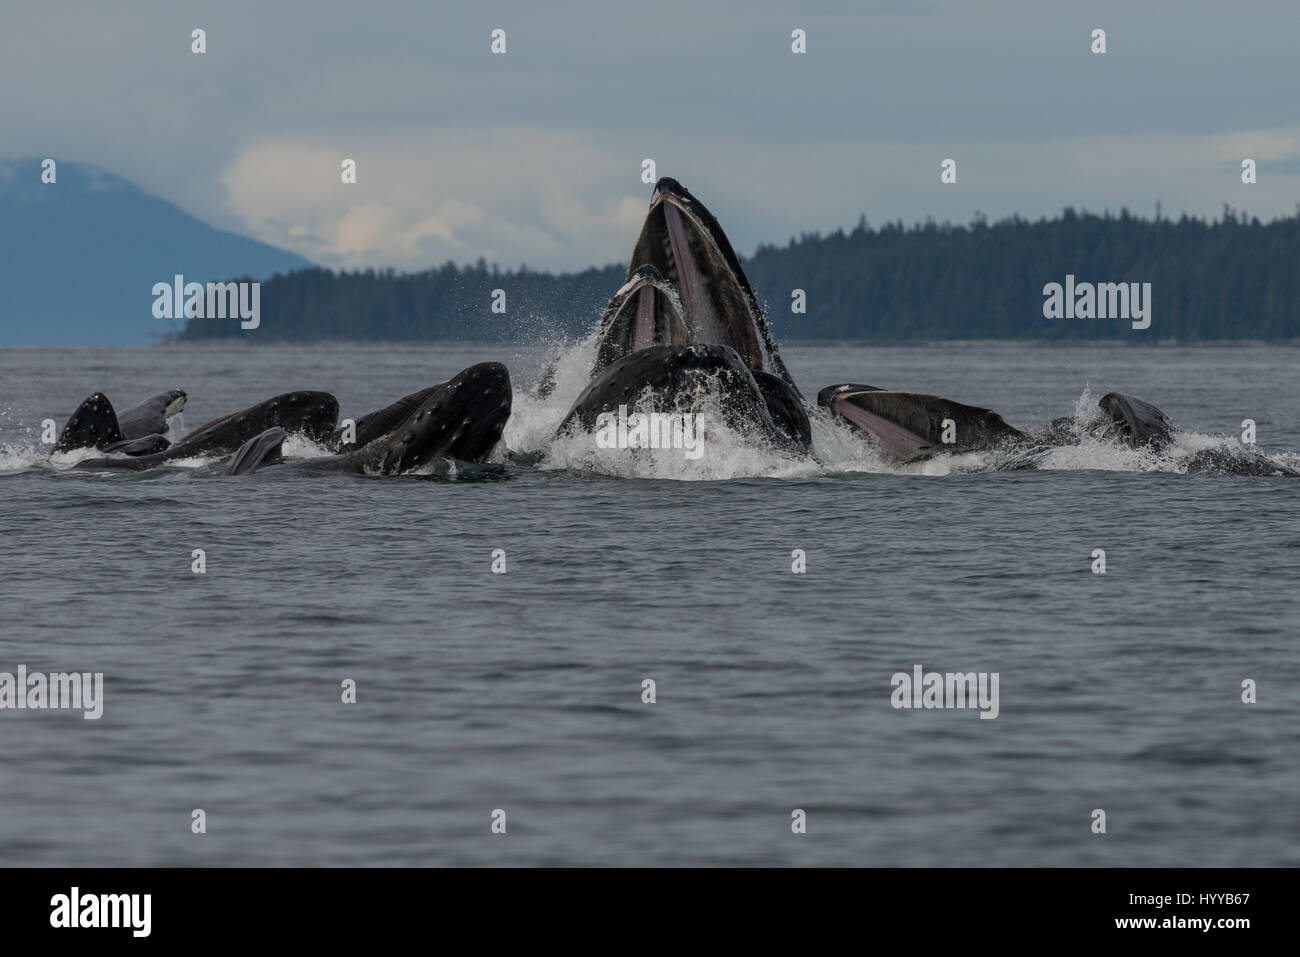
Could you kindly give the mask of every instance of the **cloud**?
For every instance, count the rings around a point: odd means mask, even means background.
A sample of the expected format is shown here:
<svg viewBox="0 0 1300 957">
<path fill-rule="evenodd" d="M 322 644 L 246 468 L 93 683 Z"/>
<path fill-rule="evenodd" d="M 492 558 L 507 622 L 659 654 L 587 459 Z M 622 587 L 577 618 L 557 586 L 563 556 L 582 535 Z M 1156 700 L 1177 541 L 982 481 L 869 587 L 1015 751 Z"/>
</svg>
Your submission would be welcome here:
<svg viewBox="0 0 1300 957">
<path fill-rule="evenodd" d="M 637 163 L 598 148 L 589 134 L 513 128 L 488 131 L 468 131 L 453 135 L 403 131 L 371 134 L 364 144 L 342 145 L 323 135 L 270 139 L 241 150 L 221 176 L 229 208 L 249 233 L 327 264 L 348 267 L 384 265 L 415 269 L 448 260 L 465 261 L 483 257 L 513 265 L 523 262 L 565 268 L 617 260 L 643 216 L 650 187 L 639 183 Z M 357 163 L 357 183 L 344 185 L 339 176 L 344 158 Z"/>
<path fill-rule="evenodd" d="M 1292 61 L 1297 12 L 1290 0 L 1258 0 L 1246 11 L 1209 0 L 1095 0 L 1084 14 L 1067 4 L 1001 0 L 998 15 L 960 0 L 817 0 L 796 6 L 771 0 L 704 5 L 692 0 L 665 0 L 653 11 L 589 0 L 544 4 L 505 0 L 490 5 L 375 4 L 360 15 L 348 0 L 320 0 L 306 19 L 296 6 L 232 0 L 200 9 L 154 0 L 129 6 L 67 0 L 55 18 L 41 5 L 15 5 L 0 33 L 0 126 L 10 155 L 48 156 L 100 165 L 221 228 L 243 231 L 331 266 L 421 268 L 448 258 L 561 269 L 620 260 L 626 255 L 650 189 L 638 179 L 643 157 L 681 179 L 715 209 L 741 251 L 799 233 L 869 220 L 1048 214 L 1074 206 L 1215 213 L 1225 201 L 1265 218 L 1294 209 L 1296 167 Z M 1260 161 L 1259 183 L 1245 188 L 1236 173 L 1247 154 Z M 947 156 L 959 161 L 958 184 L 941 188 L 937 164 Z M 491 55 L 488 30 L 498 24 L 509 31 L 509 54 Z M 347 156 L 361 164 L 357 186 L 339 184 L 338 163 Z M 1089 31 L 1099 23 L 1109 30 L 1106 56 L 1089 53 Z M 807 28 L 810 52 L 796 57 L 788 47 L 791 27 Z M 200 23 L 208 32 L 208 54 L 191 54 L 189 31 Z"/>
<path fill-rule="evenodd" d="M 1081 136 L 1047 140 L 982 141 L 938 150 L 932 143 L 777 140 L 758 149 L 748 139 L 713 136 L 612 134 L 513 126 L 451 133 L 414 130 L 371 131 L 363 142 L 339 143 L 324 133 L 272 138 L 241 149 L 221 176 L 230 212 L 247 233 L 330 266 L 422 269 L 445 261 L 468 262 L 480 257 L 509 266 L 566 269 L 623 261 L 632 246 L 652 188 L 640 181 L 642 158 L 655 158 L 659 175 L 675 175 L 710 205 L 742 252 L 806 230 L 850 226 L 863 213 L 873 222 L 934 218 L 966 221 L 976 212 L 1052 216 L 1068 205 L 1095 210 L 1127 208 L 1149 215 L 1159 199 L 1168 214 L 1214 215 L 1225 202 L 1264 219 L 1291 212 L 1298 185 L 1294 164 L 1300 157 L 1300 127 L 1218 133 Z M 1248 188 L 1239 182 L 1240 160 L 1249 155 L 1260 164 L 1260 182 Z M 958 184 L 940 184 L 940 162 L 949 156 L 958 162 Z M 345 157 L 357 162 L 357 184 L 340 183 L 340 164 Z"/>
</svg>

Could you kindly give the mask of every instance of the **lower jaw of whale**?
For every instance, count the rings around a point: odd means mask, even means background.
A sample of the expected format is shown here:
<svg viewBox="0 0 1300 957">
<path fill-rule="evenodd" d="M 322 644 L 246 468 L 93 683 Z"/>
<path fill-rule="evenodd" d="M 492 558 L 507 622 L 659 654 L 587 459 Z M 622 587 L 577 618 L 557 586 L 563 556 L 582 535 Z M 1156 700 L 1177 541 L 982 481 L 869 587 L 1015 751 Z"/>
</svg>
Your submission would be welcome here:
<svg viewBox="0 0 1300 957">
<path fill-rule="evenodd" d="M 171 389 L 151 397 L 139 405 L 118 414 L 119 424 L 125 439 L 138 439 L 153 435 L 167 435 L 172 420 L 183 411 L 187 400 L 187 393 L 180 389 Z"/>
<path fill-rule="evenodd" d="M 595 362 L 592 371 L 592 379 L 611 363 L 634 352 L 655 346 L 692 344 L 695 336 L 685 317 L 685 310 L 676 291 L 652 265 L 641 265 L 613 296 L 598 325 Z"/>
<path fill-rule="evenodd" d="M 654 346 L 625 355 L 606 366 L 580 395 L 556 431 L 558 435 L 595 430 L 602 415 L 619 413 L 620 408 L 686 414 L 696 412 L 708 397 L 716 397 L 727 427 L 743 435 L 752 435 L 783 451 L 805 455 L 811 448 L 811 427 L 799 395 L 778 376 L 750 370 L 739 354 L 729 346 L 696 344 Z"/>
<path fill-rule="evenodd" d="M 965 452 L 1006 447 L 1026 440 L 1025 434 L 1006 423 L 997 413 L 932 395 L 884 390 L 862 385 L 844 384 L 825 388 L 819 392 L 818 403 L 859 433 L 874 439 L 882 449 L 900 461 L 909 462 L 944 453 Z"/>
</svg>

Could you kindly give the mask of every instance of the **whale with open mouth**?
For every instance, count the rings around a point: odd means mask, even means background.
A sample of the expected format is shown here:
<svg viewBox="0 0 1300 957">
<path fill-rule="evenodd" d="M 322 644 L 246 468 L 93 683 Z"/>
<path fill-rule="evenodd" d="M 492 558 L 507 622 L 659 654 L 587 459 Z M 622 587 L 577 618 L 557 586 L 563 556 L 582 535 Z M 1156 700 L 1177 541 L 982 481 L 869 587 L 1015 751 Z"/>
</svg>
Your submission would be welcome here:
<svg viewBox="0 0 1300 957">
<path fill-rule="evenodd" d="M 934 395 L 886 390 L 867 385 L 841 384 L 822 389 L 817 396 L 819 404 L 863 434 L 870 436 L 900 461 L 910 461 L 940 452 L 961 452 L 991 448 L 1024 440 L 1026 434 L 1006 423 L 997 413 L 987 409 L 963 404 Z"/>
<path fill-rule="evenodd" d="M 656 409 L 665 407 L 682 414 L 698 409 L 704 394 L 718 394 L 727 424 L 784 450 L 807 453 L 811 447 L 811 428 L 802 396 L 783 363 L 755 295 L 738 258 L 716 218 L 676 180 L 664 178 L 658 182 L 629 263 L 626 282 L 614 295 L 599 322 L 592 378 L 558 428 L 561 434 L 579 425 L 589 429 L 600 415 L 637 402 L 648 392 Z"/>
<path fill-rule="evenodd" d="M 184 408 L 188 394 L 179 388 L 162 392 L 124 412 L 118 413 L 103 393 L 91 394 L 70 416 L 55 443 L 53 452 L 67 452 L 83 448 L 94 448 L 101 451 L 131 455 L 149 454 L 165 450 L 170 443 L 166 436 L 172 421 Z"/>
<path fill-rule="evenodd" d="M 1057 419 L 1036 430 L 1024 431 L 1009 425 L 995 412 L 927 394 L 897 392 L 861 384 L 845 383 L 820 390 L 818 404 L 897 461 L 908 464 L 941 453 L 1001 450 L 1011 453 L 1000 468 L 1032 467 L 1037 457 L 1056 447 L 1079 444 L 1085 436 L 1134 448 L 1162 452 L 1173 448 L 1176 427 L 1157 406 L 1134 396 L 1116 392 L 1106 393 L 1097 404 L 1104 416 L 1081 428 L 1072 417 Z M 1194 451 L 1181 465 L 1187 473 L 1300 477 L 1299 472 L 1246 447 L 1222 447 Z"/>
</svg>

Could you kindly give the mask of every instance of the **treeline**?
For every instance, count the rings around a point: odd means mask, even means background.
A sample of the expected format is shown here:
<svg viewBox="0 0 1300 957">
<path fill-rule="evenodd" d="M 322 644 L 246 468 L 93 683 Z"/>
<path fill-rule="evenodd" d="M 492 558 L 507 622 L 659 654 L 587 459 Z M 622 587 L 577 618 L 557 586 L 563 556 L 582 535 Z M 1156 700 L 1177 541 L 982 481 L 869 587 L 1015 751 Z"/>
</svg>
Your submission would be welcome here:
<svg viewBox="0 0 1300 957">
<path fill-rule="evenodd" d="M 1016 216 L 990 225 L 980 217 L 969 225 L 889 223 L 874 229 L 863 218 L 852 231 L 803 235 L 782 247 L 764 245 L 744 265 L 779 338 L 857 340 L 957 339 L 1094 339 L 1120 337 L 1130 341 L 1300 338 L 1300 213 L 1265 224 L 1225 208 L 1221 219 L 1140 219 L 1127 213 L 1096 215 L 1066 209 L 1060 218 L 1031 222 Z M 297 271 L 262 284 L 260 329 L 247 335 L 269 340 L 516 340 L 556 334 L 581 335 L 589 330 L 624 276 L 625 264 L 560 275 L 526 270 L 504 271 L 481 262 L 461 268 L 451 263 L 421 273 Z M 1137 332 L 1123 319 L 1045 318 L 1044 285 L 1065 282 L 1068 273 L 1079 283 L 1151 283 L 1151 328 Z M 191 318 L 181 338 L 240 336 L 239 323 Z M 794 290 L 804 290 L 806 313 L 792 312 Z M 505 314 L 492 312 L 493 292 L 505 292 Z"/>
</svg>

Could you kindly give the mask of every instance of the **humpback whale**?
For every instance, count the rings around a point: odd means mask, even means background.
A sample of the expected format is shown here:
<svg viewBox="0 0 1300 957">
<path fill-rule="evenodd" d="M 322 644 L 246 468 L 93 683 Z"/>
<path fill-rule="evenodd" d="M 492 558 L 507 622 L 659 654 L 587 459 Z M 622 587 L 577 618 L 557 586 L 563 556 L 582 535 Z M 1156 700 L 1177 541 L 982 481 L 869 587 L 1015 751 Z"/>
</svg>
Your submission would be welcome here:
<svg viewBox="0 0 1300 957">
<path fill-rule="evenodd" d="M 124 413 L 117 413 L 105 395 L 99 391 L 86 398 L 68 419 L 55 444 L 53 452 L 65 452 L 81 448 L 89 448 L 132 455 L 162 451 L 169 446 L 165 437 L 171 419 L 183 409 L 187 396 L 183 390 L 175 389 L 160 393 Z"/>
<path fill-rule="evenodd" d="M 640 265 L 614 295 L 599 322 L 596 358 L 591 374 L 593 378 L 612 362 L 636 351 L 654 346 L 691 344 L 693 334 L 685 319 L 684 307 L 676 291 L 652 265 Z"/>
<path fill-rule="evenodd" d="M 622 283 L 604 309 L 592 336 L 594 355 L 586 384 L 562 420 L 556 434 L 595 430 L 602 415 L 651 402 L 650 411 L 686 414 L 718 408 L 725 425 L 785 453 L 812 454 L 810 406 L 786 368 L 745 270 L 716 217 L 677 180 L 665 177 L 656 183 Z M 55 445 L 57 453 L 92 447 L 106 455 L 76 464 L 85 469 L 149 469 L 181 458 L 229 456 L 224 462 L 197 470 L 240 475 L 270 470 L 331 469 L 386 475 L 417 471 L 443 461 L 482 463 L 500 441 L 511 410 L 510 374 L 500 363 L 482 363 L 361 417 L 347 429 L 338 428 L 338 402 L 323 392 L 290 392 L 207 423 L 173 445 L 168 444 L 169 421 L 186 405 L 184 390 L 165 391 L 120 415 L 101 391 L 89 396 L 68 420 Z M 1113 391 L 1100 399 L 1101 421 L 1083 425 L 1070 416 L 1035 430 L 1020 431 L 992 410 L 929 394 L 845 382 L 819 390 L 817 406 L 903 463 L 950 451 L 999 450 L 993 468 L 1031 467 L 1053 447 L 1079 443 L 1088 436 L 1149 451 L 1187 472 L 1300 476 L 1252 449 L 1230 446 L 1189 453 L 1177 442 L 1175 425 L 1157 406 L 1134 396 Z M 282 443 L 296 431 L 323 445 L 332 455 L 285 462 Z M 554 389 L 553 368 L 538 387 L 543 398 Z"/>
<path fill-rule="evenodd" d="M 679 412 L 694 412 L 703 393 L 717 389 L 728 425 L 743 431 L 754 431 L 778 447 L 789 451 L 810 452 L 811 428 L 803 398 L 780 357 L 755 294 L 732 247 L 716 218 L 675 179 L 659 179 L 629 263 L 626 281 L 610 301 L 597 326 L 595 360 L 589 384 L 561 423 L 560 433 L 580 425 L 589 429 L 601 412 L 613 411 L 620 404 L 633 405 L 648 389 L 656 406 L 667 406 Z"/>
<path fill-rule="evenodd" d="M 1114 431 L 1125 442 L 1135 447 L 1148 446 L 1160 448 L 1168 444 L 1172 438 L 1174 427 L 1162 411 L 1153 405 L 1133 396 L 1112 392 L 1103 396 L 1099 401 L 1099 408 L 1109 416 Z"/>
<path fill-rule="evenodd" d="M 512 390 L 508 370 L 501 363 L 487 362 L 468 367 L 449 380 L 398 400 L 390 406 L 358 421 L 358 440 L 362 435 L 361 422 L 368 421 L 364 434 L 372 436 L 362 447 L 349 447 L 338 454 L 284 463 L 281 446 L 287 434 L 282 427 L 272 427 L 243 443 L 222 470 L 230 474 L 243 474 L 273 468 L 314 471 L 342 470 L 372 475 L 392 475 L 413 472 L 440 460 L 481 463 L 500 441 L 512 407 Z M 388 422 L 415 397 L 423 397 L 420 403 L 390 429 L 379 431 L 381 423 Z"/>
<path fill-rule="evenodd" d="M 1165 449 L 1172 443 L 1175 427 L 1163 411 L 1150 403 L 1130 395 L 1113 392 L 1102 397 L 1098 405 L 1110 418 L 1108 425 L 1120 441 L 1137 448 Z M 1185 463 L 1188 474 L 1222 474 L 1248 476 L 1300 477 L 1300 472 L 1275 462 L 1253 449 L 1242 446 L 1203 449 L 1193 454 Z"/>
<path fill-rule="evenodd" d="M 367 474 L 392 475 L 417 470 L 436 460 L 481 463 L 499 442 L 512 406 L 511 382 L 505 365 L 489 361 L 469 367 L 451 379 L 410 394 L 357 420 L 355 441 L 345 443 L 343 431 L 337 428 L 338 404 L 334 396 L 323 392 L 290 392 L 213 420 L 164 450 L 142 454 L 94 458 L 75 463 L 75 468 L 147 470 L 184 458 L 229 455 L 226 461 L 199 469 L 200 474 L 244 474 L 280 465 L 318 470 L 348 470 Z M 120 424 L 107 397 L 98 392 L 85 401 L 65 427 L 69 448 L 95 447 L 110 453 L 122 442 Z M 294 431 L 326 446 L 335 454 L 285 463 L 281 445 Z M 155 414 L 176 402 L 175 395 L 164 404 L 152 399 Z"/>
<path fill-rule="evenodd" d="M 1057 419 L 1040 429 L 1026 433 L 1009 425 L 992 410 L 969 406 L 931 395 L 896 392 L 858 384 L 841 384 L 821 389 L 817 402 L 857 432 L 874 440 L 880 448 L 902 462 L 910 462 L 943 452 L 1001 449 L 1016 453 L 999 468 L 1031 467 L 1037 456 L 1053 447 L 1079 444 L 1083 436 L 1072 418 Z M 1172 446 L 1176 427 L 1160 408 L 1135 396 L 1111 391 L 1097 402 L 1106 418 L 1085 430 L 1095 438 L 1113 441 L 1132 447 L 1162 451 Z M 1212 448 L 1198 451 L 1185 460 L 1186 473 L 1300 477 L 1300 473 L 1248 448 Z M 942 426 L 946 419 L 952 426 L 953 443 L 943 442 Z"/>
<path fill-rule="evenodd" d="M 726 345 L 688 345 L 684 346 L 654 346 L 633 352 L 614 361 L 584 389 L 556 432 L 564 433 L 578 426 L 591 432 L 601 414 L 616 412 L 620 406 L 632 407 L 646 388 L 680 413 L 694 412 L 703 392 L 716 388 L 724 397 L 721 407 L 725 424 L 738 431 L 757 431 L 775 447 L 789 452 L 805 452 L 811 440 L 810 431 L 802 437 L 794 433 L 787 420 L 776 421 L 766 396 L 736 351 Z"/>
<path fill-rule="evenodd" d="M 819 390 L 818 403 L 862 433 L 873 437 L 887 450 L 902 461 L 909 461 L 939 452 L 960 452 L 984 449 L 1023 440 L 1026 434 L 1006 423 L 997 413 L 988 409 L 967 405 L 933 395 L 892 391 L 859 384 L 841 384 Z"/>
<path fill-rule="evenodd" d="M 337 424 L 338 403 L 334 396 L 324 392 L 302 391 L 282 394 L 250 407 L 218 418 L 194 430 L 179 442 L 158 452 L 120 457 L 86 459 L 74 466 L 85 469 L 150 469 L 178 459 L 229 454 L 251 438 L 276 425 L 290 432 L 300 432 L 314 441 L 323 441 Z M 111 404 L 100 392 L 86 401 L 96 400 L 91 407 L 95 415 L 93 429 L 104 429 L 121 434 Z M 84 421 L 78 425 L 79 431 L 87 431 Z M 94 446 L 104 451 L 111 451 L 111 442 L 108 447 Z M 87 407 L 84 402 L 75 417 Z"/>
</svg>

